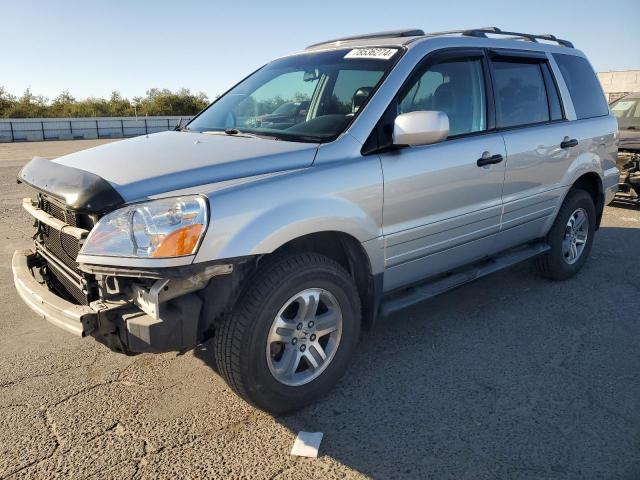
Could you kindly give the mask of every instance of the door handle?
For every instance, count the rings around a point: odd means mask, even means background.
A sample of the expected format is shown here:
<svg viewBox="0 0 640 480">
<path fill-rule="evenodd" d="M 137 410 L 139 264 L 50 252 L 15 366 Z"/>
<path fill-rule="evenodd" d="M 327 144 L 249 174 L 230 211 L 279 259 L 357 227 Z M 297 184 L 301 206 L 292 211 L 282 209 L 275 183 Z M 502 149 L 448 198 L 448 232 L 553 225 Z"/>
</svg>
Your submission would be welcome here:
<svg viewBox="0 0 640 480">
<path fill-rule="evenodd" d="M 566 135 L 560 145 L 561 149 L 565 149 L 577 146 L 578 144 L 578 140 L 576 139 L 571 139 L 567 136 Z"/>
<path fill-rule="evenodd" d="M 477 160 L 477 167 L 481 167 L 502 162 L 504 158 L 501 154 L 491 155 L 490 152 L 485 151 L 482 156 L 482 157 Z"/>
</svg>

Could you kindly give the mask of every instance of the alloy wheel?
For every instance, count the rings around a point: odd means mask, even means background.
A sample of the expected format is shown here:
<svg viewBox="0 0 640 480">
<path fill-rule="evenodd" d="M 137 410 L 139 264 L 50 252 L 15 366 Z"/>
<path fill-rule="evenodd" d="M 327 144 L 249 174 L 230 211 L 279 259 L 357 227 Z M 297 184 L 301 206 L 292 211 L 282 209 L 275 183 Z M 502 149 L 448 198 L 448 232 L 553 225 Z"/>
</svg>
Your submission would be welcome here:
<svg viewBox="0 0 640 480">
<path fill-rule="evenodd" d="M 288 386 L 299 386 L 310 382 L 316 378 L 329 366 L 335 355 L 339 345 L 342 333 L 342 313 L 338 302 L 329 291 L 319 288 L 308 288 L 291 297 L 281 308 L 273 321 L 267 338 L 266 355 L 270 372 L 277 381 Z"/>
<path fill-rule="evenodd" d="M 587 212 L 582 208 L 578 208 L 570 216 L 565 228 L 565 232 L 562 245 L 562 251 L 564 260 L 569 264 L 574 264 L 581 257 L 588 239 L 589 229 L 589 222 Z"/>
</svg>

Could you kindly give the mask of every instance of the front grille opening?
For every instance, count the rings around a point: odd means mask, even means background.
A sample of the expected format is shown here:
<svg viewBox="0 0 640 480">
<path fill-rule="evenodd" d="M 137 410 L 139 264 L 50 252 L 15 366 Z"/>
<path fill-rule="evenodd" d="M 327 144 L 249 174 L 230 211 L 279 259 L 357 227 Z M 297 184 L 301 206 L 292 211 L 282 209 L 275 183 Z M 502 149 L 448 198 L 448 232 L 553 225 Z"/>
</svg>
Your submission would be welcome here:
<svg viewBox="0 0 640 480">
<path fill-rule="evenodd" d="M 49 200 L 42 198 L 41 201 L 41 206 L 40 208 L 51 215 L 55 218 L 75 227 L 77 227 L 76 215 L 68 212 L 62 207 L 54 203 Z"/>
<path fill-rule="evenodd" d="M 63 263 L 70 268 L 79 273 L 78 265 L 76 260 L 81 247 L 79 240 L 63 231 L 58 231 L 45 225 L 41 225 L 41 232 L 42 242 L 46 249 Z"/>
<path fill-rule="evenodd" d="M 38 230 L 39 241 L 44 245 L 49 252 L 68 267 L 78 273 L 80 273 L 76 260 L 81 247 L 81 241 L 75 237 L 65 232 L 64 228 L 59 231 L 40 222 Z M 67 209 L 65 205 L 61 205 L 58 201 L 50 198 L 42 194 L 38 194 L 38 204 L 40 208 L 51 215 L 55 218 L 73 227 L 83 228 L 90 231 L 98 217 L 91 215 L 78 213 Z"/>
<path fill-rule="evenodd" d="M 47 257 L 44 251 L 38 250 L 41 260 L 41 271 L 48 284 L 50 289 L 66 300 L 79 305 L 88 305 L 93 301 L 99 299 L 98 286 L 94 276 L 84 273 L 72 275 L 71 273 L 62 271 L 64 270 Z"/>
<path fill-rule="evenodd" d="M 98 299 L 97 286 L 94 276 L 86 275 L 78 275 L 77 278 L 68 278 L 72 275 L 63 273 L 60 267 L 54 264 L 54 262 L 48 259 L 47 255 L 37 243 L 36 246 L 37 255 L 31 265 L 32 273 L 37 280 L 46 282 L 48 288 L 60 297 L 67 301 L 77 305 L 87 305 L 92 301 Z M 88 288 L 88 292 L 84 291 L 82 287 L 83 279 Z"/>
<path fill-rule="evenodd" d="M 66 206 L 46 197 L 42 193 L 38 197 L 38 204 L 40 208 L 55 218 L 64 222 L 72 226 L 91 230 L 95 224 L 97 217 L 92 215 L 67 210 Z"/>
<path fill-rule="evenodd" d="M 40 270 L 50 289 L 65 300 L 78 305 L 87 305 L 98 298 L 98 291 L 95 277 L 81 271 L 77 262 L 77 257 L 82 245 L 80 240 L 62 230 L 58 230 L 40 222 L 37 222 L 36 246 L 42 260 L 39 266 Z M 65 205 L 56 200 L 48 197 L 42 193 L 38 193 L 38 204 L 40 208 L 55 218 L 72 227 L 77 227 L 91 230 L 98 217 L 75 212 L 67 209 Z"/>
<path fill-rule="evenodd" d="M 79 305 L 89 305 L 89 299 L 79 286 L 73 283 L 63 275 L 59 273 L 53 268 L 47 268 L 47 273 L 46 277 L 51 288 L 55 292 L 61 297 L 70 302 Z"/>
</svg>

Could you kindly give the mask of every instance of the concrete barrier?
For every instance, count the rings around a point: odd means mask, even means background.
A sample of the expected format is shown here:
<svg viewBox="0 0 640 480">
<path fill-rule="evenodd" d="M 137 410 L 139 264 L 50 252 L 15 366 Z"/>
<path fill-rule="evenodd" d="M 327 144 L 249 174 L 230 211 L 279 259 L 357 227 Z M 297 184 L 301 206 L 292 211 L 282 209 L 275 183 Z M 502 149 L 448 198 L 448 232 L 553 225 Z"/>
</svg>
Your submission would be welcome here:
<svg viewBox="0 0 640 480">
<path fill-rule="evenodd" d="M 119 117 L 53 118 L 13 119 L 0 119 L 0 142 L 36 141 L 82 139 L 115 138 L 130 137 L 174 129 L 182 117 L 183 124 L 193 117 L 167 116 L 160 117 Z"/>
</svg>

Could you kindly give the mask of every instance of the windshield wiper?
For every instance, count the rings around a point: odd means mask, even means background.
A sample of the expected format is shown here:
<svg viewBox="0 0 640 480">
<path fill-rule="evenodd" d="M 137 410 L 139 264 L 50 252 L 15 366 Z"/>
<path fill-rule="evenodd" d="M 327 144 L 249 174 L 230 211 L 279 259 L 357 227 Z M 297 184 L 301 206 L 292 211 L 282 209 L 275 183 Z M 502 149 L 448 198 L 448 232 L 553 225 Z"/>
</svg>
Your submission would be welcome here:
<svg viewBox="0 0 640 480">
<path fill-rule="evenodd" d="M 187 124 L 183 125 L 183 120 L 181 116 L 173 130 L 176 131 L 188 131 Z"/>
<path fill-rule="evenodd" d="M 235 128 L 230 128 L 223 130 L 213 130 L 200 132 L 204 134 L 232 136 L 236 137 L 255 138 L 261 138 L 266 139 L 298 142 L 311 143 L 319 143 L 323 140 L 319 137 L 309 135 L 287 134 L 286 132 L 282 132 L 269 134 L 256 133 L 244 131 L 241 131 Z"/>
<path fill-rule="evenodd" d="M 200 132 L 204 134 L 215 135 L 221 135 L 238 137 L 253 138 L 259 138 L 276 139 L 276 137 L 268 135 L 257 134 L 248 132 L 244 132 L 234 128 L 229 128 L 231 129 L 219 130 L 206 131 Z"/>
<path fill-rule="evenodd" d="M 282 132 L 277 134 L 276 133 L 275 138 L 279 140 L 308 143 L 322 143 L 322 138 L 318 136 L 300 134 L 288 133 L 285 131 Z"/>
</svg>

